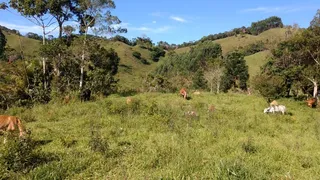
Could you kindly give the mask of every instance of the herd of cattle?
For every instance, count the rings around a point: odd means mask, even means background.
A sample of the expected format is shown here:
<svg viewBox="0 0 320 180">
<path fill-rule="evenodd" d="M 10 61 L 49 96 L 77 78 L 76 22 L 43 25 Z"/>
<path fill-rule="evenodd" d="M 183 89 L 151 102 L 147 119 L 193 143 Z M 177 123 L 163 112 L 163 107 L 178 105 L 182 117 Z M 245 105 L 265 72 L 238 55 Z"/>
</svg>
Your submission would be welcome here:
<svg viewBox="0 0 320 180">
<path fill-rule="evenodd" d="M 8 135 L 9 132 L 10 134 L 17 129 L 19 130 L 19 137 L 23 137 L 26 134 L 21 121 L 18 117 L 14 116 L 2 115 L 0 115 L 0 133 Z M 264 113 L 275 113 L 280 112 L 284 115 L 286 111 L 286 107 L 283 105 L 279 105 L 275 100 L 271 102 L 269 107 L 264 109 Z M 91 92 L 88 88 L 80 93 L 80 97 L 81 101 L 88 101 L 90 100 Z M 316 107 L 317 103 L 317 98 L 311 98 L 306 101 L 308 106 L 312 108 Z M 184 87 L 179 92 L 179 93 L 183 98 L 187 100 L 189 99 L 187 91 Z M 194 111 L 188 111 L 186 114 L 190 116 L 197 116 L 197 113 Z M 208 112 L 212 112 L 216 109 L 214 105 L 210 105 L 208 109 Z M 128 97 L 126 101 L 127 105 L 128 104 L 132 103 L 132 98 Z M 200 93 L 199 91 L 196 91 L 192 94 L 197 95 L 201 94 Z M 65 102 L 70 100 L 70 96 L 69 96 L 65 98 Z M 4 144 L 6 141 L 6 136 L 4 139 Z"/>
</svg>

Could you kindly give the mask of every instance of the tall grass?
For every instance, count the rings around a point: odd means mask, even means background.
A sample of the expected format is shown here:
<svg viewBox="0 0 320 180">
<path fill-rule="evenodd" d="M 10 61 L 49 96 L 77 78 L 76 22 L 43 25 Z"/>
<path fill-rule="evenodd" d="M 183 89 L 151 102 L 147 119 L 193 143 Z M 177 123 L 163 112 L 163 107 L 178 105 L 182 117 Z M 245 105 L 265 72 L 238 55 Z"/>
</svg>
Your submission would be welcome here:
<svg viewBox="0 0 320 180">
<path fill-rule="evenodd" d="M 27 128 L 31 130 L 33 141 L 38 142 L 41 153 L 55 155 L 56 159 L 39 164 L 28 172 L 9 172 L 10 178 L 25 179 L 171 179 L 284 179 L 317 179 L 320 175 L 320 110 L 308 108 L 304 103 L 288 99 L 281 99 L 277 102 L 285 105 L 289 111 L 286 115 L 274 114 L 264 114 L 263 109 L 269 105 L 261 97 L 230 93 L 216 95 L 205 93 L 197 96 L 193 95 L 191 100 L 185 100 L 176 94 L 147 93 L 132 96 L 133 102 L 127 106 L 125 97 L 115 95 L 92 102 L 81 103 L 76 101 L 64 106 L 59 102 L 52 102 L 46 105 L 40 105 L 28 110 L 12 109 L 5 113 L 23 115 L 31 120 L 26 123 Z M 214 112 L 208 112 L 208 108 L 212 103 L 216 108 Z M 197 117 L 188 115 L 187 111 L 196 111 Z"/>
</svg>

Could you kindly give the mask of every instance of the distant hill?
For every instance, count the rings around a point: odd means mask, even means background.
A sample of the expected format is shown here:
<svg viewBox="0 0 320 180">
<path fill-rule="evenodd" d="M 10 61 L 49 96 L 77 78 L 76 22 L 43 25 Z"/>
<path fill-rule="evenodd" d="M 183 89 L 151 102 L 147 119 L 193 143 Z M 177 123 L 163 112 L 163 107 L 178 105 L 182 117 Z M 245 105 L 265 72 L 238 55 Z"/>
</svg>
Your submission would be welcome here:
<svg viewBox="0 0 320 180">
<path fill-rule="evenodd" d="M 14 49 L 20 52 L 20 41 L 21 39 L 21 46 L 24 53 L 24 55 L 28 56 L 35 57 L 38 55 L 37 52 L 41 44 L 41 42 L 37 40 L 33 39 L 27 38 L 26 37 L 17 35 L 17 34 L 6 31 L 3 31 L 4 35 L 6 36 L 7 42 L 7 46 L 9 46 Z M 19 39 L 20 36 L 20 40 Z"/>
<path fill-rule="evenodd" d="M 256 36 L 247 34 L 243 35 L 244 36 L 239 35 L 216 40 L 213 42 L 219 43 L 222 47 L 223 54 L 225 54 L 242 46 L 243 47 L 250 44 L 254 43 L 258 41 L 262 41 L 268 45 L 270 47 L 279 42 L 285 39 L 285 35 L 286 29 L 284 28 L 273 28 L 275 29 L 270 29 Z M 182 47 L 184 48 L 179 48 L 175 50 L 178 53 L 188 52 L 190 49 L 190 47 Z"/>
<path fill-rule="evenodd" d="M 114 41 L 102 40 L 101 43 L 105 48 L 113 48 L 118 54 L 120 58 L 119 72 L 116 77 L 119 78 L 119 87 L 125 89 L 134 89 L 136 90 L 141 87 L 143 80 L 149 72 L 155 69 L 158 63 L 152 61 L 150 57 L 150 51 L 139 46 L 130 46 L 122 42 Z M 239 35 L 213 41 L 218 43 L 222 45 L 223 54 L 236 49 L 259 41 L 263 41 L 269 49 L 276 44 L 276 43 L 285 39 L 285 28 L 275 28 L 266 31 L 256 36 L 247 34 L 243 36 Z M 249 67 L 249 71 L 250 77 L 254 76 L 259 70 L 261 65 L 266 61 L 266 56 L 271 53 L 268 51 L 263 51 L 250 56 L 244 57 L 247 61 Z M 38 55 L 37 51 L 41 45 L 41 41 L 20 36 L 23 51 L 25 56 L 33 57 L 37 57 Z M 13 32 L 3 31 L 7 39 L 8 45 L 20 52 L 19 36 Z M 141 53 L 141 57 L 147 60 L 149 64 L 144 64 L 138 59 L 131 54 L 135 51 Z M 191 47 L 185 47 L 183 48 L 179 48 L 175 50 L 177 53 L 181 53 L 189 51 Z"/>
</svg>

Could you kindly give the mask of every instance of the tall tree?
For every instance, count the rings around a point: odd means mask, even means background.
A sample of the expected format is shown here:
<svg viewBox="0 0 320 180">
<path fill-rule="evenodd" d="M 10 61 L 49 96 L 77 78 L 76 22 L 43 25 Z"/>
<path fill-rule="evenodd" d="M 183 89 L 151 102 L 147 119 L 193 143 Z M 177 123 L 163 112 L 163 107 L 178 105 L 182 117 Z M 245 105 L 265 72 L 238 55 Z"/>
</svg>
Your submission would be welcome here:
<svg viewBox="0 0 320 180">
<path fill-rule="evenodd" d="M 127 32 L 127 30 L 122 28 L 119 26 L 114 26 L 114 24 L 120 24 L 121 22 L 118 17 L 111 14 L 111 10 L 116 8 L 115 4 L 113 0 L 74 0 L 77 2 L 77 6 L 75 7 L 76 11 L 75 12 L 77 16 L 80 23 L 80 33 L 84 35 L 83 42 L 81 60 L 81 69 L 79 89 L 83 88 L 84 69 L 87 65 L 85 57 L 85 54 L 87 42 L 87 36 L 89 28 L 94 26 L 102 32 L 106 33 Z"/>
<path fill-rule="evenodd" d="M 49 12 L 56 20 L 58 24 L 59 28 L 59 38 L 63 37 L 62 36 L 63 30 L 63 23 L 69 20 L 73 15 L 73 10 L 74 10 L 73 6 L 73 2 L 70 0 L 48 0 L 47 5 Z"/>
<path fill-rule="evenodd" d="M 16 10 L 23 16 L 33 23 L 42 28 L 42 42 L 44 46 L 45 44 L 46 35 L 50 34 L 55 28 L 54 29 L 50 31 L 46 31 L 48 27 L 52 26 L 55 22 L 53 21 L 54 17 L 48 16 L 47 15 L 48 10 L 47 5 L 47 1 L 33 0 L 27 0 L 29 1 L 23 0 L 11 0 L 9 1 L 10 7 L 11 7 Z M 44 80 L 44 87 L 46 90 L 47 86 L 47 82 L 48 83 L 46 79 L 47 76 L 46 71 L 46 58 L 42 56 L 42 61 Z"/>
<path fill-rule="evenodd" d="M 225 71 L 224 75 L 222 79 L 223 79 L 223 91 L 227 92 L 226 91 L 233 87 L 234 88 L 239 88 L 243 90 L 246 90 L 247 86 L 247 80 L 249 79 L 248 68 L 244 59 L 244 55 L 236 51 L 235 52 L 228 53 L 226 57 L 224 67 L 225 65 Z"/>
</svg>

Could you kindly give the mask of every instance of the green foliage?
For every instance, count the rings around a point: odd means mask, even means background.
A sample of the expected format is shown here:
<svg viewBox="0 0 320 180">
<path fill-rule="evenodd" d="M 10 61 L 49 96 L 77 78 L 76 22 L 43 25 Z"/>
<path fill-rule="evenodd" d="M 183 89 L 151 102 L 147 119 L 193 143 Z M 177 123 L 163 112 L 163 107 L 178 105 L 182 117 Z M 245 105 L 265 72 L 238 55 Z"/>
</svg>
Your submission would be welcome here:
<svg viewBox="0 0 320 180">
<path fill-rule="evenodd" d="M 224 60 L 225 73 L 224 74 L 222 78 L 222 90 L 225 92 L 229 90 L 231 88 L 239 88 L 243 90 L 247 89 L 247 81 L 249 78 L 248 69 L 248 65 L 247 67 L 246 62 L 244 59 L 244 55 L 239 52 L 235 51 L 228 54 Z"/>
<path fill-rule="evenodd" d="M 141 59 L 141 53 L 136 51 L 133 51 L 132 54 L 135 58 L 140 59 Z"/>
<path fill-rule="evenodd" d="M 260 21 L 254 22 L 253 21 L 250 27 L 245 27 L 243 26 L 239 28 L 234 28 L 233 30 L 227 31 L 223 33 L 213 34 L 206 36 L 202 37 L 198 42 L 190 43 L 184 43 L 178 47 L 184 47 L 193 45 L 197 44 L 201 42 L 209 41 L 213 41 L 229 37 L 233 36 L 237 36 L 239 34 L 243 35 L 244 34 L 250 34 L 257 35 L 272 28 L 276 28 L 283 27 L 283 24 L 281 18 L 274 16 L 272 16 L 270 17 Z"/>
<path fill-rule="evenodd" d="M 258 90 L 260 94 L 268 100 L 268 99 L 272 100 L 273 99 L 277 99 L 284 96 L 286 91 L 285 80 L 280 76 L 272 76 L 262 75 L 258 75 L 253 78 L 252 86 L 253 84 L 254 89 Z"/>
<path fill-rule="evenodd" d="M 118 71 L 118 67 L 120 59 L 117 54 L 113 49 L 106 49 L 97 44 L 92 44 L 89 49 L 91 63 L 89 66 L 89 70 L 87 74 L 88 78 L 87 77 L 88 82 L 87 83 L 93 92 L 98 93 L 105 95 L 109 95 L 111 93 L 115 91 L 115 83 L 118 82 L 114 79 L 114 75 L 116 75 Z"/>
<path fill-rule="evenodd" d="M 43 163 L 50 161 L 50 158 L 55 158 L 44 154 L 38 149 L 36 147 L 36 143 L 30 138 L 32 137 L 27 136 L 27 137 L 23 139 L 19 139 L 15 137 L 11 137 L 4 146 L 1 146 L 0 167 L 4 168 L 7 172 L 16 172 L 25 174 L 37 166 L 38 166 Z"/>
<path fill-rule="evenodd" d="M 267 30 L 272 28 L 283 27 L 282 19 L 276 16 L 272 16 L 268 18 L 267 19 L 255 22 L 252 23 L 250 28 L 249 29 L 250 33 L 254 35 L 257 35 Z"/>
<path fill-rule="evenodd" d="M 204 73 L 202 69 L 199 69 L 195 74 L 193 77 L 192 81 L 193 83 L 192 87 L 195 89 L 201 89 L 206 90 L 207 88 L 207 81 L 204 77 Z"/>
<path fill-rule="evenodd" d="M 148 37 L 138 37 L 135 39 L 133 39 L 134 43 L 141 47 L 142 48 L 147 49 L 151 49 L 153 45 L 152 42 L 152 40 Z"/>
<path fill-rule="evenodd" d="M 262 51 L 266 50 L 265 44 L 262 41 L 258 41 L 258 42 L 250 44 L 240 49 L 241 52 L 246 56 L 248 56 Z"/>
<path fill-rule="evenodd" d="M 165 51 L 161 48 L 157 47 L 153 47 L 151 51 L 151 58 L 154 62 L 158 62 L 160 58 L 160 57 L 164 57 L 165 55 Z"/>
<path fill-rule="evenodd" d="M 37 34 L 32 32 L 28 32 L 25 36 L 29 38 L 38 40 L 42 41 L 43 37 Z"/>
<path fill-rule="evenodd" d="M 148 74 L 146 78 L 143 81 L 144 88 L 146 92 L 172 92 L 173 90 L 174 89 L 172 84 L 166 77 L 159 75 Z"/>
<path fill-rule="evenodd" d="M 5 37 L 4 34 L 3 35 L 1 28 L 0 31 L 0 60 L 3 56 L 4 50 L 5 50 L 6 42 L 7 42 Z"/>
</svg>

